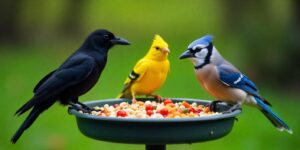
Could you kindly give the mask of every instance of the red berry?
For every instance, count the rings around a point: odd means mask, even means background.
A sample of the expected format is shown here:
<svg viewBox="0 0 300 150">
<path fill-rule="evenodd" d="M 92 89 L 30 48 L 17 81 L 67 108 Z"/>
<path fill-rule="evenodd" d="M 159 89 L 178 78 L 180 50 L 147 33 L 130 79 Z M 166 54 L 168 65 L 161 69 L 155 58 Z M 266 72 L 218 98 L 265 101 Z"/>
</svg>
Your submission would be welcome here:
<svg viewBox="0 0 300 150">
<path fill-rule="evenodd" d="M 153 110 L 148 110 L 146 111 L 147 115 L 151 116 L 153 114 Z"/>
<path fill-rule="evenodd" d="M 117 117 L 126 117 L 127 115 L 126 111 L 122 110 L 119 110 L 117 113 Z"/>
<path fill-rule="evenodd" d="M 195 112 L 197 112 L 195 108 L 191 107 L 190 109 L 189 107 L 189 112 L 197 113 Z"/>
<path fill-rule="evenodd" d="M 166 99 L 165 101 L 164 99 L 164 105 L 170 104 L 174 102 L 170 99 Z"/>
<path fill-rule="evenodd" d="M 153 110 L 154 109 L 153 105 L 149 104 L 148 103 L 145 107 L 146 112 L 148 110 Z"/>
<path fill-rule="evenodd" d="M 196 110 L 197 113 L 199 113 L 203 111 L 203 110 L 199 108 L 199 109 Z"/>
<path fill-rule="evenodd" d="M 166 116 L 168 115 L 168 109 L 166 108 L 162 108 L 159 112 L 161 115 Z"/>
</svg>

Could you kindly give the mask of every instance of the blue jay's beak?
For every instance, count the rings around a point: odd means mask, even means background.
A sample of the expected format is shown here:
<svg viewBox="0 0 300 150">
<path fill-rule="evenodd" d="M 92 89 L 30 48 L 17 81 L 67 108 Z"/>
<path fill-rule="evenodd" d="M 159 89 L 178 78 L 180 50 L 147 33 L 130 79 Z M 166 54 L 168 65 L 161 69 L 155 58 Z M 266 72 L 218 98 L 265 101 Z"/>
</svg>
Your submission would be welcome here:
<svg viewBox="0 0 300 150">
<path fill-rule="evenodd" d="M 109 40 L 114 44 L 123 45 L 130 45 L 130 43 L 126 40 L 122 38 L 118 37 L 114 38 L 116 39 Z"/>
<path fill-rule="evenodd" d="M 188 50 L 185 51 L 185 52 L 180 55 L 179 59 L 183 59 L 193 57 L 194 56 L 193 53 L 192 53 Z"/>
</svg>

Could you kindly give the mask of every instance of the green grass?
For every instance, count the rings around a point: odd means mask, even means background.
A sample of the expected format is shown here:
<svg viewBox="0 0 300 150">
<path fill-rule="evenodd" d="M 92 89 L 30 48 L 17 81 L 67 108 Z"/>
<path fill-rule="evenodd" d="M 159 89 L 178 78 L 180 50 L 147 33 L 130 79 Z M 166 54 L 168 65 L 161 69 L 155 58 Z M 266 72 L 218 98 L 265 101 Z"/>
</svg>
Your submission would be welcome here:
<svg viewBox="0 0 300 150">
<path fill-rule="evenodd" d="M 120 149 L 127 150 L 133 150 L 144 149 L 144 145 L 134 145 L 111 143 L 93 140 L 83 136 L 77 128 L 74 116 L 68 115 L 67 108 L 56 104 L 40 116 L 30 129 L 26 131 L 20 139 L 17 144 L 13 145 L 9 142 L 11 137 L 25 118 L 27 114 L 20 117 L 14 117 L 13 115 L 16 110 L 32 96 L 32 90 L 35 85 L 44 75 L 57 67 L 73 51 L 66 51 L 63 49 L 75 49 L 79 45 L 73 45 L 68 47 L 45 47 L 41 46 L 22 48 L 24 51 L 16 50 L 21 48 L 8 47 L 11 51 L 8 50 L 0 55 L 1 72 L 0 73 L 1 106 L 0 113 L 0 149 L 47 149 L 51 150 L 70 149 L 102 149 L 115 150 Z M 179 150 L 184 149 L 188 150 L 211 149 L 250 149 L 270 149 L 274 150 L 289 149 L 294 149 L 299 147 L 299 125 L 300 121 L 299 116 L 299 102 L 298 98 L 281 93 L 280 89 L 271 87 L 263 86 L 260 89 L 262 94 L 273 104 L 273 110 L 289 124 L 293 128 L 294 134 L 290 135 L 287 133 L 277 131 L 265 117 L 257 110 L 251 107 L 245 106 L 242 113 L 238 117 L 238 121 L 236 122 L 232 131 L 228 136 L 218 140 L 208 142 L 191 144 L 171 145 L 166 146 L 168 150 Z M 148 49 L 150 42 L 144 42 L 145 45 L 134 44 L 130 47 L 123 47 L 119 46 L 110 51 L 108 63 L 102 75 L 100 80 L 92 90 L 80 98 L 83 101 L 99 99 L 113 98 L 119 93 L 122 88 L 122 84 L 125 78 L 131 70 L 136 61 L 145 54 Z M 157 92 L 165 97 L 183 97 L 203 99 L 212 99 L 199 85 L 196 81 L 191 63 L 187 61 L 182 61 L 178 60 L 178 56 L 184 49 L 186 45 L 174 45 L 170 56 L 171 66 L 171 71 L 165 85 Z M 139 42 L 131 41 L 135 43 Z"/>
</svg>

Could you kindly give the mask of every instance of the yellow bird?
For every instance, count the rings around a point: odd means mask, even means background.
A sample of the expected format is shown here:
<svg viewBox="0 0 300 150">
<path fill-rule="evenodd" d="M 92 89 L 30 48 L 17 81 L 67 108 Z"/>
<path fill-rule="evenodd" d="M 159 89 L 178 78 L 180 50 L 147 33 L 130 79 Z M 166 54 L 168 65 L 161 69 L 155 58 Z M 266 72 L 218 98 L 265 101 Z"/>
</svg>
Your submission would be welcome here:
<svg viewBox="0 0 300 150">
<path fill-rule="evenodd" d="M 141 95 L 152 96 L 161 101 L 162 97 L 158 95 L 155 95 L 152 93 L 161 87 L 165 81 L 170 70 L 170 64 L 168 58 L 170 51 L 167 43 L 163 40 L 161 36 L 155 35 L 154 40 L 147 54 L 141 59 L 137 63 L 132 71 L 127 78 L 124 83 L 124 87 L 121 94 L 116 98 L 131 98 L 134 103 L 137 95 Z"/>
</svg>

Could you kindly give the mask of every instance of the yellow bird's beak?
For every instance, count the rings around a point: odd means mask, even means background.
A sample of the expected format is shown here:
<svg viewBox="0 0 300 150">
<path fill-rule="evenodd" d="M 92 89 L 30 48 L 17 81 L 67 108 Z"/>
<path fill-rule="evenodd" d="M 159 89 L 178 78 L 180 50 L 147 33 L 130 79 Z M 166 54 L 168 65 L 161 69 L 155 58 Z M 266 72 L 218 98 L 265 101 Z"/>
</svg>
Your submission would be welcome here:
<svg viewBox="0 0 300 150">
<path fill-rule="evenodd" d="M 170 50 L 167 48 L 163 48 L 161 49 L 163 53 L 170 53 Z"/>
</svg>

